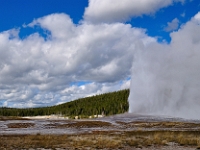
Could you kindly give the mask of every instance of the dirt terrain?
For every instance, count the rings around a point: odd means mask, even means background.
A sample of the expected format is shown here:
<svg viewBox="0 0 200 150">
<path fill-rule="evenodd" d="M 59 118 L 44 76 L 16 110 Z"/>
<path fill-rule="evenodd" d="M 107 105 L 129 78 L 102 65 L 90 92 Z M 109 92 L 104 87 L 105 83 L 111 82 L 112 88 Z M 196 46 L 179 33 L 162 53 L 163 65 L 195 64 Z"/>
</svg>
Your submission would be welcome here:
<svg viewBox="0 0 200 150">
<path fill-rule="evenodd" d="M 186 120 L 178 118 L 174 118 L 159 116 L 149 116 L 129 114 L 122 114 L 124 115 L 119 115 L 107 117 L 99 119 L 77 120 L 37 120 L 32 120 L 17 118 L 0 118 L 0 149 L 7 149 L 5 150 L 14 149 L 55 149 L 59 150 L 64 149 L 123 149 L 130 150 L 128 149 L 159 150 L 166 150 L 170 149 L 185 150 L 191 150 L 200 149 L 200 120 Z"/>
</svg>

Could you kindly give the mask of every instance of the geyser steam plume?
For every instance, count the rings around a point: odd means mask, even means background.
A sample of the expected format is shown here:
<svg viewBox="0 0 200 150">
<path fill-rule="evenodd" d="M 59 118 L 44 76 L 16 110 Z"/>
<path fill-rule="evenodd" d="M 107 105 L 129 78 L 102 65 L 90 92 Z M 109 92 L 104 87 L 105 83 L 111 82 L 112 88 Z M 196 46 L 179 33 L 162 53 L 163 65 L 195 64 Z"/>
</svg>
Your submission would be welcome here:
<svg viewBox="0 0 200 150">
<path fill-rule="evenodd" d="M 162 115 L 187 118 L 190 119 L 200 119 L 200 24 L 200 12 L 191 19 L 191 20 L 184 25 L 176 32 L 171 33 L 171 40 L 170 44 L 166 44 L 152 43 L 146 47 L 142 43 L 138 44 L 138 48 L 134 55 L 134 59 L 132 71 L 131 84 L 129 99 L 129 112 L 134 113 Z"/>
</svg>

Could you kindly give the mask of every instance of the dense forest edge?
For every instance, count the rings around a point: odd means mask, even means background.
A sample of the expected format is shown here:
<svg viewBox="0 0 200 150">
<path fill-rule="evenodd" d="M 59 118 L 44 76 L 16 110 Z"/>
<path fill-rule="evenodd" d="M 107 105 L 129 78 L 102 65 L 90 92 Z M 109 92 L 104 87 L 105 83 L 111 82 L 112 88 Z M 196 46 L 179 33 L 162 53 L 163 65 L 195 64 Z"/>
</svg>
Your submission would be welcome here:
<svg viewBox="0 0 200 150">
<path fill-rule="evenodd" d="M 19 117 L 30 116 L 36 116 L 55 115 L 62 116 L 70 118 L 74 118 L 77 116 L 80 118 L 86 118 L 93 117 L 98 115 L 102 115 L 106 116 L 124 113 L 128 111 L 129 105 L 128 103 L 129 89 L 124 89 L 126 90 L 122 90 L 114 92 L 107 93 L 89 97 L 82 98 L 62 104 L 54 106 L 47 107 L 33 108 L 25 108 L 25 109 L 1 107 L 0 110 L 0 116 L 15 116 Z"/>
</svg>

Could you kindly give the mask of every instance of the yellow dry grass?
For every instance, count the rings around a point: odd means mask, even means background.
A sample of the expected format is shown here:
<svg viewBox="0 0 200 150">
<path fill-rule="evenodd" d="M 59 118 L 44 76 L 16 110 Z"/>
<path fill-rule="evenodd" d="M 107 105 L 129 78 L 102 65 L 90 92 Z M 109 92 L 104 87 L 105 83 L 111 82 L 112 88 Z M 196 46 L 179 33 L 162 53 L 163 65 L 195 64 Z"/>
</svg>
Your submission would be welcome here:
<svg viewBox="0 0 200 150">
<path fill-rule="evenodd" d="M 196 131 L 129 131 L 120 133 L 116 133 L 108 131 L 103 132 L 99 131 L 88 134 L 68 135 L 43 135 L 39 134 L 33 135 L 0 135 L 0 149 L 12 149 L 19 148 L 17 149 L 40 148 L 68 148 L 68 149 L 72 148 L 82 149 L 86 148 L 97 149 L 104 149 L 102 148 L 112 149 L 130 147 L 139 147 L 137 148 L 159 145 L 168 145 L 168 143 L 175 143 L 184 146 L 191 146 L 200 147 L 200 132 Z"/>
</svg>

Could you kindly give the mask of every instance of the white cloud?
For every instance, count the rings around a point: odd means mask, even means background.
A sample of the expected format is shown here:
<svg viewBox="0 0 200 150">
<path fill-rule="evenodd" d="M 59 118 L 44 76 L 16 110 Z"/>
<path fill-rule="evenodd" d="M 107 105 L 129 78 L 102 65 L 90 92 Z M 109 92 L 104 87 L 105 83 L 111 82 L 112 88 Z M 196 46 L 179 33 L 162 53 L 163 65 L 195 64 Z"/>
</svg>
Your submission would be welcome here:
<svg viewBox="0 0 200 150">
<path fill-rule="evenodd" d="M 36 25 L 41 26 L 51 32 L 51 38 L 56 38 L 57 40 L 65 38 L 66 39 L 70 38 L 71 39 L 74 34 L 75 27 L 70 17 L 67 15 L 63 13 L 59 13 L 61 14 L 52 14 L 35 20 L 27 26 L 32 27 Z"/>
<path fill-rule="evenodd" d="M 200 111 L 200 100 L 199 102 L 200 95 L 199 91 L 200 91 L 200 58 L 200 34 L 199 17 L 199 13 L 192 18 L 192 19 L 182 26 L 178 31 L 171 33 L 172 40 L 170 44 L 164 44 L 155 42 L 153 45 L 153 43 L 147 47 L 143 47 L 134 55 L 134 59 L 131 85 L 131 93 L 129 98 L 130 104 L 130 111 L 137 113 L 163 115 L 173 116 L 194 119 L 200 119 L 199 115 Z"/>
<path fill-rule="evenodd" d="M 132 17 L 141 16 L 145 14 L 147 15 L 152 14 L 159 10 L 160 9 L 168 6 L 171 5 L 176 2 L 180 2 L 184 3 L 184 0 L 164 0 L 166 1 L 160 0 L 112 0 L 89 0 L 89 6 L 85 9 L 84 19 L 89 22 L 95 23 L 106 22 L 110 22 L 108 23 L 119 21 L 119 22 L 128 20 Z"/>
<path fill-rule="evenodd" d="M 130 80 L 127 80 L 123 81 L 121 85 L 121 89 L 130 89 Z"/>
<path fill-rule="evenodd" d="M 12 107 L 31 107 L 49 105 L 53 105 L 61 102 L 73 100 L 75 98 L 82 97 L 93 94 L 121 89 L 121 82 L 130 77 L 130 71 L 133 59 L 133 54 L 139 42 L 148 44 L 156 40 L 155 39 L 147 36 L 144 29 L 132 28 L 131 26 L 120 23 L 94 25 L 85 23 L 78 25 L 73 24 L 68 15 L 64 14 L 52 14 L 41 18 L 36 19 L 26 27 L 31 27 L 38 26 L 43 29 L 49 34 L 47 39 L 45 39 L 36 32 L 25 38 L 21 39 L 18 37 L 19 29 L 14 29 L 0 33 L 0 89 L 1 100 L 6 100 L 5 105 Z M 88 81 L 92 83 L 81 86 L 71 86 L 72 83 L 77 83 L 80 81 Z M 68 89 L 69 92 L 64 92 L 64 89 Z M 75 88 L 72 92 L 71 88 Z"/>
<path fill-rule="evenodd" d="M 89 96 L 101 94 L 109 92 L 111 92 L 124 89 L 128 89 L 130 86 L 130 80 L 124 80 L 119 82 L 103 83 L 93 82 L 79 86 L 77 85 L 73 85 L 69 87 L 66 88 L 60 92 L 63 95 L 61 101 L 58 102 L 61 103 L 62 103 L 71 99 L 76 99 L 84 97 L 88 97 Z"/>
<path fill-rule="evenodd" d="M 194 21 L 198 24 L 200 24 L 200 12 L 198 12 L 194 17 Z"/>
<path fill-rule="evenodd" d="M 168 22 L 166 27 L 163 29 L 168 32 L 176 30 L 179 28 L 179 20 L 176 18 L 174 19 L 170 22 Z"/>
</svg>

